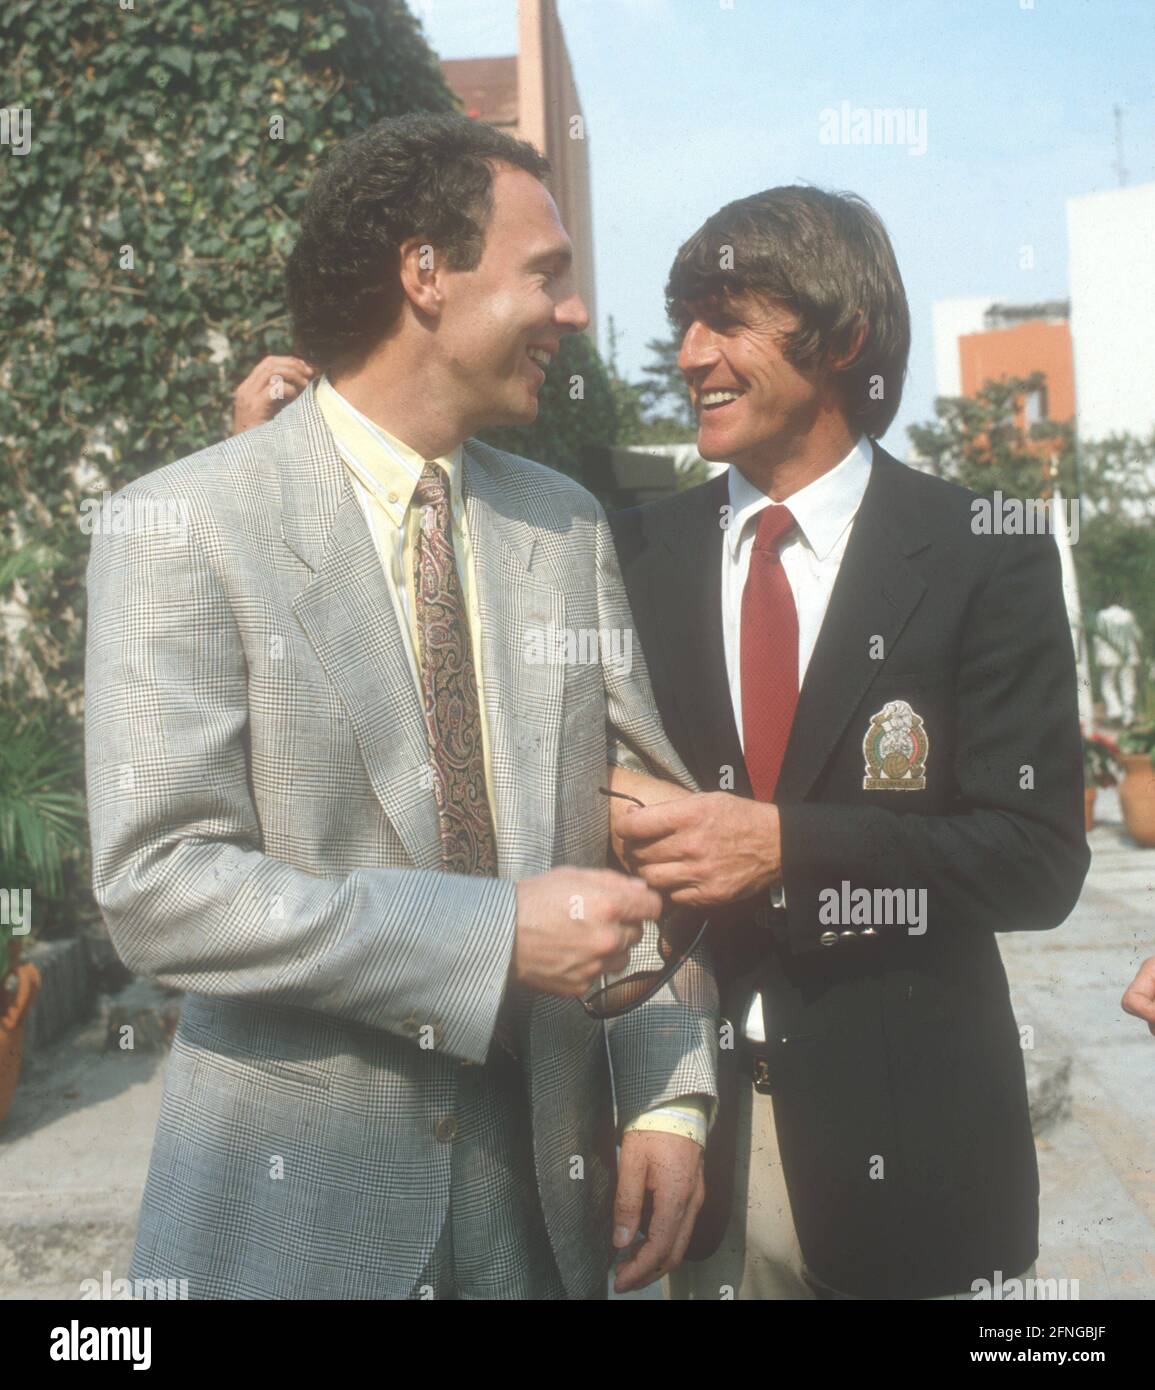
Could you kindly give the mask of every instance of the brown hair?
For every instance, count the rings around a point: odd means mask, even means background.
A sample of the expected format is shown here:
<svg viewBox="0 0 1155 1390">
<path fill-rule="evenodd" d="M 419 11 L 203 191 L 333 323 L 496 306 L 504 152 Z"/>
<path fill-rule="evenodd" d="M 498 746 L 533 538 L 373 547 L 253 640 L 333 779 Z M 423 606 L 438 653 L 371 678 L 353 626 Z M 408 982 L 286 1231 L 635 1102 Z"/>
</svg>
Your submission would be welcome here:
<svg viewBox="0 0 1155 1390">
<path fill-rule="evenodd" d="M 910 345 L 909 307 L 891 244 L 881 219 L 865 200 L 850 193 L 832 193 L 808 186 L 780 186 L 731 203 L 712 216 L 678 249 L 666 287 L 667 309 L 674 324 L 684 332 L 698 307 L 720 308 L 727 299 L 749 293 L 784 305 L 799 318 L 798 328 L 784 336 L 782 347 L 788 361 L 799 367 L 827 366 L 839 380 L 846 418 L 874 439 L 880 437 L 892 422 L 900 404 Z"/>
</svg>

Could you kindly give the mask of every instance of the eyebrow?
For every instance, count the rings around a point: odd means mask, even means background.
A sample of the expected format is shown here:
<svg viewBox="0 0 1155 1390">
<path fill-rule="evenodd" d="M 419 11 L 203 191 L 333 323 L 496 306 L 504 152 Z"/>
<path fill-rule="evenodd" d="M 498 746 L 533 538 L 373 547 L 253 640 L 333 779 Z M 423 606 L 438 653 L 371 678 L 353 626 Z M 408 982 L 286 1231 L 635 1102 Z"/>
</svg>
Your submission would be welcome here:
<svg viewBox="0 0 1155 1390">
<path fill-rule="evenodd" d="M 559 264 L 561 269 L 566 269 L 572 264 L 573 258 L 572 248 L 559 246 L 537 254 L 529 263 L 530 270 L 536 270 Z"/>
</svg>

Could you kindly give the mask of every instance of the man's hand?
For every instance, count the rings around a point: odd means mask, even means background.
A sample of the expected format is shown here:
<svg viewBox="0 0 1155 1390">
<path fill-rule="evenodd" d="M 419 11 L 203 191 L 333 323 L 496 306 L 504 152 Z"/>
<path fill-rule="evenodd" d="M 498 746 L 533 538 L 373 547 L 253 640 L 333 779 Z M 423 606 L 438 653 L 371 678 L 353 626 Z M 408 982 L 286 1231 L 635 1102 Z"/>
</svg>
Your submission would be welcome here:
<svg viewBox="0 0 1155 1390">
<path fill-rule="evenodd" d="M 624 970 L 628 966 L 630 949 L 641 939 L 643 922 L 657 919 L 662 909 L 661 898 L 641 881 L 613 871 L 562 867 L 517 883 L 517 926 L 511 966 L 512 977 L 529 988 L 564 997 L 581 997 L 604 975 Z"/>
<path fill-rule="evenodd" d="M 630 1131 L 623 1135 L 614 1211 L 614 1247 L 623 1250 L 636 1238 L 646 1192 L 653 1193 L 652 1211 L 644 1244 L 615 1271 L 615 1292 L 622 1293 L 644 1287 L 681 1264 L 705 1195 L 701 1146 L 692 1139 L 660 1131 Z"/>
<path fill-rule="evenodd" d="M 610 791 L 631 797 L 647 806 L 693 795 L 690 791 L 670 781 L 614 765 L 607 768 Z M 618 795 L 610 799 L 610 833 L 612 850 L 621 863 L 627 867 L 626 850 L 620 834 L 620 829 L 627 814 L 638 808 Z"/>
<path fill-rule="evenodd" d="M 780 826 L 777 806 L 725 793 L 713 792 L 698 794 L 642 809 L 627 807 L 617 829 L 626 849 L 623 861 L 651 887 L 677 904 L 705 909 L 754 896 L 781 880 Z"/>
<path fill-rule="evenodd" d="M 1146 1021 L 1150 1032 L 1155 1036 L 1155 955 L 1143 962 L 1135 978 L 1126 991 L 1121 1001 L 1123 1010 Z"/>
<path fill-rule="evenodd" d="M 235 434 L 268 421 L 305 389 L 315 374 L 313 368 L 301 359 L 288 356 L 266 356 L 252 371 L 234 393 L 233 430 Z"/>
</svg>

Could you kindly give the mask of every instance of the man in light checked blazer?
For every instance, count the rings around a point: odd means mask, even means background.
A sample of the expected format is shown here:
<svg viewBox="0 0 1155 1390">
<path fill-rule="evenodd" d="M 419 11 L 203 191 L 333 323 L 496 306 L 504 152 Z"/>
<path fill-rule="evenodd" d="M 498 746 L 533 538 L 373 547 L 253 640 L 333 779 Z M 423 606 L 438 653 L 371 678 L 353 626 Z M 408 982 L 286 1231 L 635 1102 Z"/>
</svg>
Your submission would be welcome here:
<svg viewBox="0 0 1155 1390">
<path fill-rule="evenodd" d="M 95 534 L 88 573 L 87 770 L 96 896 L 120 955 L 131 968 L 188 992 L 174 1041 L 130 1275 L 186 1278 L 193 1298 L 583 1298 L 603 1296 L 614 1247 L 633 1243 L 646 1191 L 654 1198 L 646 1242 L 618 1270 L 619 1289 L 648 1284 L 680 1260 L 701 1201 L 700 1149 L 715 1083 L 717 996 L 708 959 L 695 955 L 670 991 L 608 1025 L 594 1021 L 578 1000 L 603 973 L 621 970 L 661 900 L 639 881 L 604 869 L 609 816 L 598 786 L 620 765 L 695 785 L 661 730 L 641 654 L 626 641 L 593 664 L 526 659 L 544 633 L 633 628 L 603 511 L 565 476 L 471 439 L 484 426 L 532 422 L 547 359 L 589 320 L 570 278 L 571 246 L 542 181 L 549 167 L 530 147 L 466 118 L 415 116 L 384 122 L 336 149 L 311 190 L 289 272 L 289 300 L 301 353 L 320 372 L 273 421 L 132 482 L 114 501 L 130 524 Z M 622 1160 L 614 1194 L 615 1098 Z M 180 525 L 145 524 L 149 506 Z"/>
</svg>

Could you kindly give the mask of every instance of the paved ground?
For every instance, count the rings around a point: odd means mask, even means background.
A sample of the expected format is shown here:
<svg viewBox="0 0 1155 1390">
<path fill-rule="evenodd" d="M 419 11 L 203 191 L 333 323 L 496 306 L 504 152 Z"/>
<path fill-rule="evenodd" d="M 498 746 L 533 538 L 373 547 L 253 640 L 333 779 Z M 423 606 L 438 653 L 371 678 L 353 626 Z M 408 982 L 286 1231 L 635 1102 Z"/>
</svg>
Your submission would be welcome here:
<svg viewBox="0 0 1155 1390">
<path fill-rule="evenodd" d="M 1099 793 L 1101 823 L 1091 835 L 1094 861 L 1083 897 L 1071 919 L 1056 932 L 1009 934 L 1000 937 L 1021 1025 L 1034 1028 L 1034 1047 L 1026 1055 L 1043 1120 L 1038 1141 L 1043 1189 L 1043 1219 L 1039 1277 L 1078 1279 L 1082 1299 L 1155 1298 L 1155 1041 L 1140 1022 L 1120 1013 L 1119 998 L 1143 957 L 1155 951 L 1155 850 L 1138 850 L 1122 832 L 1114 793 Z M 29 1063 L 0 1142 L 0 1298 L 79 1298 L 82 1279 L 124 1276 L 161 1092 L 164 1054 L 105 1050 L 106 1025 L 95 1019 Z"/>
<path fill-rule="evenodd" d="M 1083 1299 L 1155 1299 L 1155 1040 L 1142 1022 L 1122 1013 L 1118 1001 L 1144 957 L 1155 954 L 1155 849 L 1138 849 L 1123 830 L 1116 793 L 1100 791 L 1097 804 L 1099 822 L 1089 837 L 1093 852 L 1092 868 L 1075 913 L 1054 932 L 1005 934 L 999 938 L 1020 1025 L 1034 1027 L 1035 1056 L 1027 1059 L 1036 1074 L 1053 1075 L 1070 1059 L 1069 1117 L 1055 1120 L 1038 1137 L 1042 1201 L 1039 1277 L 1078 1279 Z"/>
</svg>

